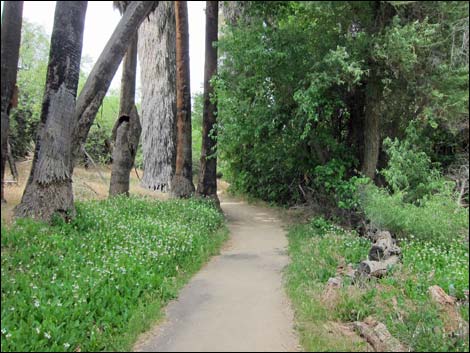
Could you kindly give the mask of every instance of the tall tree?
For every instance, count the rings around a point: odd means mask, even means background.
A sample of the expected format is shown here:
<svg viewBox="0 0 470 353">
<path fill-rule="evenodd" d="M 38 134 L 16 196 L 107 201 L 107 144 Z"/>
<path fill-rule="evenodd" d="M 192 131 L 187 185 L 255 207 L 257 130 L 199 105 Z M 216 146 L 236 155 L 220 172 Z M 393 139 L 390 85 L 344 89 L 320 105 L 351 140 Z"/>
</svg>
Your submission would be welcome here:
<svg viewBox="0 0 470 353">
<path fill-rule="evenodd" d="M 22 17 L 23 9 L 23 1 L 5 1 L 2 18 L 1 31 L 1 203 L 5 202 L 4 193 L 4 179 L 5 165 L 7 158 L 8 150 L 9 111 L 10 113 L 11 102 L 17 77 L 17 71 L 21 38 Z"/>
<path fill-rule="evenodd" d="M 141 124 L 135 104 L 136 71 L 137 61 L 137 42 L 138 38 L 136 33 L 130 42 L 124 61 L 121 83 L 120 103 L 119 116 L 113 129 L 113 139 L 114 143 L 113 156 L 113 161 L 109 193 L 110 196 L 121 194 L 129 195 L 129 188 L 130 172 L 134 163 L 141 131 Z M 126 11 L 129 1 L 120 1 L 115 3 L 122 13 Z"/>
<path fill-rule="evenodd" d="M 176 80 L 177 116 L 176 160 L 175 173 L 171 183 L 171 193 L 176 197 L 189 197 L 195 190 L 192 180 L 192 142 L 191 119 L 190 80 L 188 18 L 187 5 L 187 1 L 175 1 L 176 35 Z"/>
<path fill-rule="evenodd" d="M 142 98 L 141 103 L 142 125 L 142 146 L 144 170 L 142 181 L 142 186 L 155 190 L 168 191 L 175 170 L 176 144 L 176 29 L 174 1 L 160 1 L 157 9 L 148 16 L 148 20 L 144 21 L 139 31 L 138 51 L 141 70 L 141 84 Z"/>
<path fill-rule="evenodd" d="M 48 110 L 49 102 L 45 101 L 43 108 L 45 114 L 57 113 L 65 116 L 71 115 L 70 125 L 52 126 L 53 130 L 62 130 L 63 134 L 54 132 L 54 135 L 59 135 L 57 141 L 65 141 L 66 147 L 56 142 L 52 147 L 57 151 L 47 151 L 43 154 L 52 158 L 46 158 L 44 163 L 40 163 L 41 155 L 37 153 L 41 148 L 43 137 L 50 135 L 51 127 L 39 128 L 38 142 L 36 146 L 36 163 L 33 159 L 31 174 L 20 205 L 14 210 L 17 217 L 31 216 L 49 220 L 54 213 L 73 215 L 73 196 L 71 186 L 71 180 L 75 162 L 80 154 L 83 144 L 86 140 L 90 128 L 106 93 L 128 47 L 128 42 L 136 33 L 140 25 L 147 15 L 155 8 L 156 2 L 150 1 L 135 1 L 130 4 L 92 70 L 77 100 L 68 102 L 63 110 Z M 45 172 L 40 168 L 45 167 L 52 162 L 56 165 L 61 164 L 60 172 L 55 172 L 67 185 L 59 190 L 56 190 L 57 183 L 51 183 L 51 168 L 44 168 Z M 75 19 L 77 16 L 66 13 L 56 19 L 61 21 L 62 31 L 69 30 L 71 18 Z M 65 44 L 73 38 L 67 40 L 58 40 L 59 50 L 70 52 Z M 60 147 L 70 151 L 70 155 L 65 151 L 60 151 Z M 79 71 L 76 74 L 78 78 Z"/>
<path fill-rule="evenodd" d="M 210 81 L 212 77 L 217 74 L 217 48 L 213 45 L 218 39 L 218 1 L 206 1 L 206 28 L 205 51 L 204 88 L 203 111 L 202 148 L 201 152 L 200 171 L 197 192 L 200 195 L 210 197 L 217 199 L 217 181 L 216 177 L 217 171 L 216 144 L 216 133 L 215 128 L 217 107 L 216 102 L 211 101 L 214 89 Z"/>
<path fill-rule="evenodd" d="M 38 131 L 34 158 L 30 176 L 21 202 L 15 210 L 16 215 L 23 217 L 28 216 L 48 221 L 56 212 L 66 219 L 74 214 L 71 167 L 72 151 L 70 142 L 72 138 L 74 122 L 74 111 L 79 77 L 85 16 L 87 7 L 87 1 L 58 1 L 56 5 L 45 91 L 42 108 L 40 125 Z"/>
<path fill-rule="evenodd" d="M 378 71 L 379 67 L 371 52 L 368 57 L 370 66 L 368 79 L 366 85 L 365 109 L 364 122 L 364 141 L 363 158 L 361 170 L 364 175 L 372 179 L 375 178 L 380 149 L 380 136 L 381 104 L 383 97 L 383 88 Z M 376 1 L 372 3 L 373 9 L 373 22 L 369 31 L 372 37 L 376 36 L 389 24 L 395 13 L 393 6 L 385 2 Z"/>
<path fill-rule="evenodd" d="M 74 163 L 81 154 L 82 146 L 86 140 L 89 131 L 115 74 L 127 50 L 130 41 L 138 31 L 140 25 L 146 17 L 159 3 L 155 1 L 132 1 L 128 6 L 118 25 L 112 35 L 102 52 L 86 81 L 84 86 L 77 100 L 75 112 L 75 125 L 74 134 L 72 139 L 73 157 Z"/>
</svg>

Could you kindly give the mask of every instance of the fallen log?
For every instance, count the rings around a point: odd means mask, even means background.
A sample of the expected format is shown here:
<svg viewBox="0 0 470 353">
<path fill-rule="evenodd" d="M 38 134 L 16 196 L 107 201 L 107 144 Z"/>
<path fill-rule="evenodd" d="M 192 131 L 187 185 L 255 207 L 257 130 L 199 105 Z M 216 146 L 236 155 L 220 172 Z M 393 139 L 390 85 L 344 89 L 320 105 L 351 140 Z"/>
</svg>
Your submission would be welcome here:
<svg viewBox="0 0 470 353">
<path fill-rule="evenodd" d="M 450 333 L 455 334 L 459 336 L 468 338 L 469 330 L 469 324 L 461 317 L 457 304 L 456 306 L 457 300 L 455 297 L 448 295 L 440 286 L 435 285 L 430 287 L 429 287 L 428 291 L 430 295 L 432 301 L 436 303 L 440 308 L 443 315 L 444 329 L 446 333 Z"/>
<path fill-rule="evenodd" d="M 353 326 L 366 341 L 373 347 L 375 351 L 380 352 L 405 352 L 410 351 L 394 337 L 390 333 L 384 324 L 375 320 L 374 318 L 368 317 L 362 322 L 354 322 Z"/>
<path fill-rule="evenodd" d="M 399 257 L 395 255 L 381 261 L 374 261 L 366 260 L 361 262 L 357 271 L 357 274 L 362 276 L 383 277 L 391 266 L 396 265 L 399 261 Z"/>
<path fill-rule="evenodd" d="M 389 231 L 382 231 L 377 234 L 374 243 L 371 248 L 369 252 L 369 260 L 376 261 L 381 261 L 395 255 L 400 255 L 401 249 L 395 245 L 395 243 Z"/>
</svg>

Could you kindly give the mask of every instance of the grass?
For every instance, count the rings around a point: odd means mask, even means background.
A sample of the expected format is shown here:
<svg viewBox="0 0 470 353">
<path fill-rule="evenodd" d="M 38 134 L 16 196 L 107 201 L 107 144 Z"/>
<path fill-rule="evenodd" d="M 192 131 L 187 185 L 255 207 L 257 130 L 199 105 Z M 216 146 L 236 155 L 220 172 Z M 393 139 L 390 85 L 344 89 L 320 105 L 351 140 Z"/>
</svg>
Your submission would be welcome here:
<svg viewBox="0 0 470 353">
<path fill-rule="evenodd" d="M 464 291 L 469 288 L 468 245 L 454 241 L 444 247 L 414 240 L 403 241 L 401 245 L 403 252 L 403 263 L 393 269 L 392 273 L 382 279 L 367 282 L 355 283 L 345 277 L 343 286 L 333 295 L 325 296 L 325 287 L 329 278 L 337 276 L 337 269 L 350 263 L 356 266 L 362 260 L 367 258 L 370 242 L 329 223 L 321 218 L 315 218 L 309 224 L 294 225 L 288 233 L 291 262 L 286 272 L 287 290 L 294 307 L 302 345 L 306 351 L 364 351 L 365 345 L 352 336 L 330 328 L 372 316 L 386 325 L 391 334 L 414 351 L 469 351 L 468 337 L 450 334 L 447 326 L 448 316 L 430 300 L 428 293 L 429 286 L 438 285 L 458 298 L 460 311 L 464 319 L 468 322 L 468 301 L 464 301 Z"/>
<path fill-rule="evenodd" d="M 183 284 L 213 254 L 217 253 L 226 236 L 223 217 L 206 202 L 193 200 L 181 200 L 161 201 L 135 197 L 107 200 L 77 202 L 77 218 L 69 224 L 58 221 L 52 226 L 28 220 L 21 220 L 6 227 L 2 222 L 2 263 L 1 272 L 2 286 L 1 351 L 124 351 L 129 350 L 139 333 L 150 327 L 164 305 L 175 296 Z"/>
</svg>

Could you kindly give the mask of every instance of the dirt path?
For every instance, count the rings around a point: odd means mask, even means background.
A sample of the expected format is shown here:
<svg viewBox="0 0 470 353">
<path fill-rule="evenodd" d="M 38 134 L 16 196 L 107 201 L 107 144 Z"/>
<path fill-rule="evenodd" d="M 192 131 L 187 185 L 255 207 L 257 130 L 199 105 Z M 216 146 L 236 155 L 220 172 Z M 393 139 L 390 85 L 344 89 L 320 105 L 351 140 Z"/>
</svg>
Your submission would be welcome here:
<svg viewBox="0 0 470 353">
<path fill-rule="evenodd" d="M 221 204 L 228 221 L 230 232 L 230 239 L 220 255 L 215 257 L 196 275 L 192 279 L 181 292 L 179 298 L 167 306 L 165 322 L 144 335 L 134 347 L 136 351 L 298 351 L 298 341 L 293 328 L 293 314 L 282 286 L 282 270 L 289 260 L 286 254 L 287 241 L 281 223 L 268 208 L 256 207 L 243 202 L 225 199 Z"/>
</svg>

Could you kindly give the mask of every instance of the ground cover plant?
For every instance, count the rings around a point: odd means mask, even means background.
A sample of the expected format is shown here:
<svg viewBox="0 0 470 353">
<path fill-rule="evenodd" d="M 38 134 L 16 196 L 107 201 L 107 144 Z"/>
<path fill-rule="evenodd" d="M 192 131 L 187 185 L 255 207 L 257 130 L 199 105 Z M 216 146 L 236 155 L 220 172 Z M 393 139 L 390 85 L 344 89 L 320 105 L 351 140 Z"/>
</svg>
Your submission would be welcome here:
<svg viewBox="0 0 470 353">
<path fill-rule="evenodd" d="M 363 351 L 366 343 L 359 341 L 351 343 L 351 338 L 332 329 L 335 325 L 364 320 L 367 316 L 372 316 L 386 325 L 392 335 L 408 346 L 413 351 L 468 351 L 468 337 L 448 333 L 448 318 L 431 300 L 428 293 L 428 288 L 433 285 L 438 285 L 459 299 L 460 314 L 468 324 L 468 301 L 465 297 L 469 287 L 469 257 L 468 244 L 457 240 L 449 240 L 448 244 L 438 244 L 411 239 L 400 242 L 403 252 L 402 263 L 388 276 L 378 280 L 353 284 L 347 279 L 335 296 L 325 296 L 325 289 L 328 278 L 336 276 L 338 267 L 351 263 L 356 265 L 367 256 L 370 246 L 370 241 L 333 225 L 322 218 L 314 218 L 310 223 L 294 226 L 289 233 L 289 251 L 292 262 L 286 271 L 287 289 L 295 308 L 302 346 L 309 351 Z"/>
<path fill-rule="evenodd" d="M 2 226 L 2 245 L 1 289 L 2 294 L 1 351 L 77 351 L 128 350 L 138 334 L 148 326 L 165 303 L 174 297 L 182 283 L 218 250 L 226 235 L 223 224 L 223 216 L 207 202 L 192 200 L 174 200 L 163 202 L 147 198 L 119 197 L 111 200 L 79 202 L 77 206 L 77 216 L 70 224 L 58 220 L 51 226 L 29 220 L 21 220 L 9 227 Z"/>
</svg>

